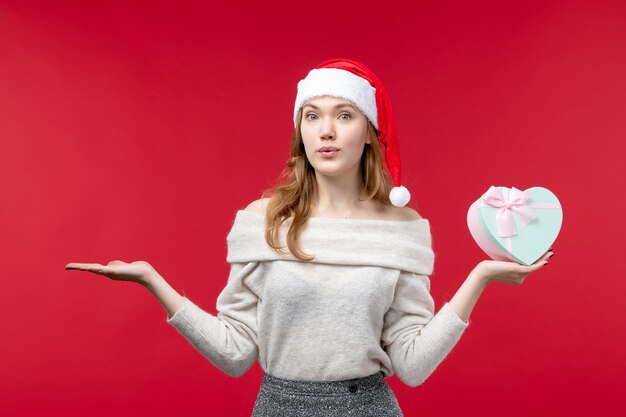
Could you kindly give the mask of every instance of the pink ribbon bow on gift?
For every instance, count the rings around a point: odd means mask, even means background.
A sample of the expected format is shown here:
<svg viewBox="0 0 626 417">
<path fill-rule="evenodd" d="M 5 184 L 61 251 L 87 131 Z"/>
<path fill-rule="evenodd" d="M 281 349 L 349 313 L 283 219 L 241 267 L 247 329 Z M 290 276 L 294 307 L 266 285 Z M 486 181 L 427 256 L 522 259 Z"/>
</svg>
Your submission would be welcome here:
<svg viewBox="0 0 626 417">
<path fill-rule="evenodd" d="M 513 218 L 513 213 L 525 227 L 536 218 L 536 215 L 526 202 L 529 197 L 526 193 L 514 187 L 511 188 L 508 198 L 503 198 L 495 187 L 491 186 L 487 193 L 482 197 L 486 205 L 499 208 L 496 214 L 496 220 L 499 237 L 509 237 L 517 234 L 516 228 Z"/>
</svg>

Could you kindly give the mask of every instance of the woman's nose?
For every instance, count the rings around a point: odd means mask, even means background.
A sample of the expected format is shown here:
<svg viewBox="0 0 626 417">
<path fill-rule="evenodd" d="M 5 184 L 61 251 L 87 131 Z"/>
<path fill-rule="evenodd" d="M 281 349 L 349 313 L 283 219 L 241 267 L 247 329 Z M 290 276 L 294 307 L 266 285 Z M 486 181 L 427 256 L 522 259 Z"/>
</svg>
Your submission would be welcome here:
<svg viewBox="0 0 626 417">
<path fill-rule="evenodd" d="M 334 138 L 334 124 L 332 118 L 324 118 L 322 121 L 320 129 L 321 129 L 320 133 L 320 137 L 330 139 Z"/>
</svg>

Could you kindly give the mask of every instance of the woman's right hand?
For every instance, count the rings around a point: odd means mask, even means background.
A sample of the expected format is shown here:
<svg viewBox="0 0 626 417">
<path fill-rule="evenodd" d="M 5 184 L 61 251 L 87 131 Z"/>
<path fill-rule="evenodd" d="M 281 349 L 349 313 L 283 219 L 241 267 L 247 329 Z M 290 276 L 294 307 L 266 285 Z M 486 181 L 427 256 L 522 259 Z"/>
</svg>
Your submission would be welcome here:
<svg viewBox="0 0 626 417">
<path fill-rule="evenodd" d="M 131 263 L 127 263 L 120 260 L 112 260 L 107 265 L 103 265 L 96 263 L 69 263 L 64 268 L 68 270 L 82 270 L 105 276 L 113 280 L 137 282 L 145 287 L 157 273 L 155 269 L 147 262 L 143 261 L 136 261 Z"/>
<path fill-rule="evenodd" d="M 531 265 L 526 266 L 512 261 L 507 261 L 485 260 L 480 262 L 475 269 L 475 272 L 486 285 L 493 282 L 500 282 L 519 286 L 529 274 L 538 270 L 548 264 L 548 259 L 555 255 L 551 247 L 545 254 Z"/>
</svg>

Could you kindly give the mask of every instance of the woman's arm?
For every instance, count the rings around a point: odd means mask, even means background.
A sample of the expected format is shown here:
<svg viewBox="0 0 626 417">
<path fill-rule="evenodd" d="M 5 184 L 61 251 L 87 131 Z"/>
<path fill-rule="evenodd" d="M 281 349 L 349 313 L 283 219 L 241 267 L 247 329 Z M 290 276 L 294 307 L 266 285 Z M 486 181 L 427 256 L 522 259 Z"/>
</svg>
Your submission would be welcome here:
<svg viewBox="0 0 626 417">
<path fill-rule="evenodd" d="M 157 271 L 152 272 L 144 284 L 144 285 L 155 297 L 165 309 L 167 311 L 168 319 L 172 317 L 184 304 L 184 298 L 173 288 L 169 284 Z"/>
<path fill-rule="evenodd" d="M 448 303 L 452 309 L 464 322 L 468 322 L 471 313 L 478 299 L 487 285 L 493 282 L 502 282 L 515 285 L 521 285 L 524 279 L 531 273 L 543 267 L 548 263 L 547 259 L 553 256 L 552 248 L 532 265 L 528 266 L 518 264 L 514 262 L 486 260 L 479 263 L 471 272 L 452 298 Z"/>
<path fill-rule="evenodd" d="M 469 320 L 469 316 L 487 284 L 486 280 L 474 269 L 468 276 L 448 304 L 461 320 L 467 323 Z"/>
<path fill-rule="evenodd" d="M 423 383 L 447 356 L 459 340 L 469 324 L 469 316 L 482 292 L 488 283 L 499 281 L 519 285 L 529 273 L 546 265 L 546 259 L 553 253 L 549 252 L 532 266 L 524 266 L 512 262 L 482 261 L 472 271 L 451 300 L 443 305 L 435 315 L 434 301 L 430 293 L 430 285 L 428 277 L 412 273 L 401 272 L 392 304 L 386 314 L 382 336 L 383 346 L 391 359 L 395 373 L 408 386 L 415 387 Z"/>
<path fill-rule="evenodd" d="M 427 276 L 401 271 L 397 281 L 393 301 L 385 315 L 383 331 L 381 336 L 383 347 L 391 360 L 394 371 L 398 378 L 410 387 L 415 387 L 422 384 L 434 371 L 450 352 L 462 336 L 469 324 L 461 319 L 451 307 L 446 302 L 435 315 L 435 302 L 430 293 L 430 281 Z"/>
<path fill-rule="evenodd" d="M 81 270 L 103 275 L 114 280 L 135 282 L 147 288 L 164 307 L 168 315 L 167 322 L 173 326 L 204 356 L 220 369 L 231 376 L 242 376 L 258 358 L 257 338 L 256 307 L 258 298 L 244 281 L 252 278 L 253 273 L 262 274 L 262 268 L 258 268 L 258 262 L 232 265 L 227 284 L 218 298 L 216 306 L 218 311 L 217 315 L 210 314 L 176 291 L 165 280 L 149 263 L 142 261 L 128 263 L 115 259 L 106 265 L 95 263 L 68 263 L 65 268 L 69 270 Z"/>
<path fill-rule="evenodd" d="M 70 270 L 82 270 L 105 276 L 113 280 L 135 282 L 145 287 L 154 295 L 167 311 L 169 318 L 183 305 L 184 300 L 182 296 L 168 284 L 165 280 L 148 262 L 142 261 L 136 261 L 129 263 L 119 260 L 114 260 L 105 265 L 94 263 L 70 263 L 66 265 L 65 269 Z"/>
</svg>

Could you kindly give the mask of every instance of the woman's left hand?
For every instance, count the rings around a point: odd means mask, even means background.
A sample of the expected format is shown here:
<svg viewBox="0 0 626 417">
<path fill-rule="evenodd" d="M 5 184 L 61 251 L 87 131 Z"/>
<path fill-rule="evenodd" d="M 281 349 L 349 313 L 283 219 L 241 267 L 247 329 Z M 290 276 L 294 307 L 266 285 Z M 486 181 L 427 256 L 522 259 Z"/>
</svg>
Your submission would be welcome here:
<svg viewBox="0 0 626 417">
<path fill-rule="evenodd" d="M 494 282 L 501 282 L 514 285 L 521 285 L 526 277 L 533 272 L 538 270 L 547 265 L 548 261 L 554 254 L 552 248 L 533 264 L 528 266 L 519 264 L 512 261 L 505 261 L 485 260 L 480 262 L 473 271 L 487 284 Z"/>
</svg>

